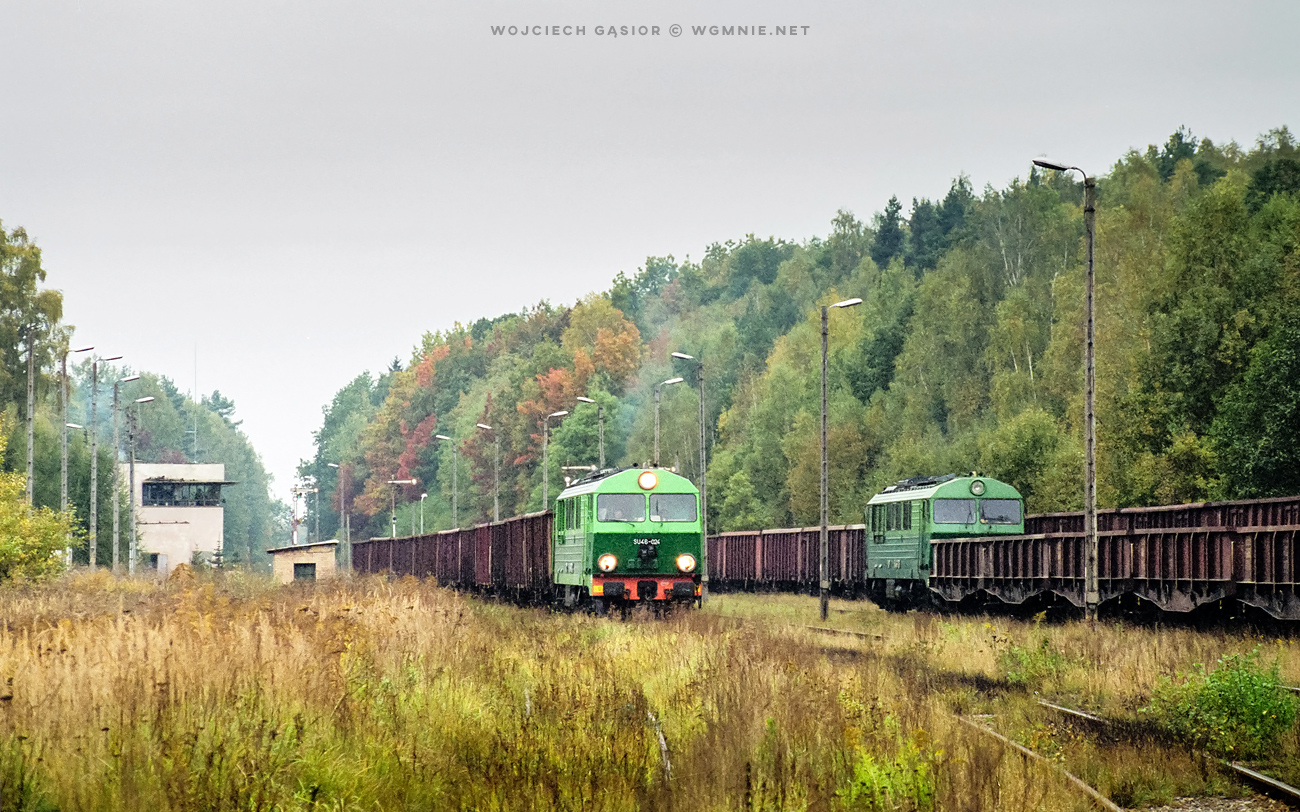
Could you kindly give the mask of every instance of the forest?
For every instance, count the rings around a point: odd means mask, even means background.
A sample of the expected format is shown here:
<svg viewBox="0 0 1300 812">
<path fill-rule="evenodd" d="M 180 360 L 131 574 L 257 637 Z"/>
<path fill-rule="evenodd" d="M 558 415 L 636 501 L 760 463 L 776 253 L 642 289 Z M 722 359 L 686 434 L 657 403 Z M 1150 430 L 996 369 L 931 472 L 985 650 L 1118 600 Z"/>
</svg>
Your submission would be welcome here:
<svg viewBox="0 0 1300 812">
<path fill-rule="evenodd" d="M 227 564 L 268 566 L 265 550 L 275 541 L 287 537 L 287 508 L 270 497 L 268 473 L 234 416 L 235 404 L 216 391 L 195 401 L 167 378 L 117 361 L 102 347 L 79 352 L 88 345 L 63 318 L 63 293 L 49 285 L 40 249 L 22 227 L 7 228 L 0 222 L 0 351 L 5 358 L 0 374 L 0 478 L 18 475 L 25 485 L 27 457 L 27 371 L 30 352 L 34 377 L 32 500 L 38 520 L 43 510 L 59 515 L 62 504 L 62 425 L 69 423 L 67 451 L 68 511 L 56 536 L 66 538 L 68 528 L 78 540 L 72 561 L 87 565 L 91 482 L 91 431 L 95 434 L 97 462 L 97 565 L 112 566 L 113 467 L 116 460 L 127 460 L 133 417 L 135 457 L 140 462 L 224 462 L 227 478 L 240 484 L 225 488 L 224 534 Z M 7 535 L 0 545 L 0 579 L 20 571 L 30 575 L 42 572 L 28 550 Z M 25 494 L 17 493 L 0 505 L 0 518 L 24 523 Z M 127 549 L 127 484 L 122 481 L 119 498 L 121 556 Z M 66 362 L 68 391 L 67 420 L 62 417 L 60 386 Z M 114 385 L 120 405 L 117 414 L 117 445 L 114 436 Z M 137 405 L 135 400 L 151 396 L 155 400 Z"/>
<path fill-rule="evenodd" d="M 695 480 L 699 477 L 699 373 L 703 371 L 710 528 L 720 530 L 815 524 L 817 518 L 821 305 L 857 296 L 863 305 L 831 312 L 829 331 L 829 456 L 832 523 L 861 522 L 863 504 L 878 489 L 906 476 L 972 471 L 1010 481 L 1025 494 L 1031 512 L 1079 509 L 1082 499 L 1082 355 L 1085 259 L 1081 177 L 1031 168 L 1023 179 L 977 191 L 960 175 L 942 199 L 893 197 L 866 223 L 847 210 L 834 213 L 828 234 L 801 238 L 747 236 L 710 244 L 698 261 L 658 255 L 569 307 L 547 303 L 430 332 L 378 374 L 359 373 L 324 407 L 313 456 L 298 471 L 320 484 L 321 535 L 334 535 L 345 512 L 354 537 L 389 535 L 393 501 L 400 534 L 430 528 L 464 525 L 490 520 L 497 491 L 501 517 L 543 509 L 543 425 L 549 425 L 549 497 L 598 461 L 602 420 L 606 465 L 644 465 L 653 459 L 655 389 L 660 388 L 661 461 Z M 1103 508 L 1300 493 L 1300 277 L 1300 160 L 1293 135 L 1282 126 L 1263 134 L 1250 148 L 1198 139 L 1182 127 L 1162 144 L 1126 153 L 1099 179 L 1096 235 L 1098 488 Z"/>
</svg>

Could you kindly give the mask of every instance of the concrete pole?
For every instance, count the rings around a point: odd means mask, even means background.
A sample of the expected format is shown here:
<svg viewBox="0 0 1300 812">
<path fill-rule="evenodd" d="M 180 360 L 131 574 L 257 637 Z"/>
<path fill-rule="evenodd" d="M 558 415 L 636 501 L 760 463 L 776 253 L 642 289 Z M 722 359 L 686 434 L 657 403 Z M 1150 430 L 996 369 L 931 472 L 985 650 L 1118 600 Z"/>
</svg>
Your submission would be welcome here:
<svg viewBox="0 0 1300 812">
<path fill-rule="evenodd" d="M 458 448 L 454 440 L 453 443 L 453 526 L 459 529 L 458 512 L 458 456 Z"/>
<path fill-rule="evenodd" d="M 60 508 L 61 512 L 66 513 L 68 508 L 68 429 L 67 404 L 68 396 L 67 363 L 68 349 L 65 345 L 62 357 L 59 395 L 60 405 L 61 439 L 61 495 Z M 72 564 L 72 555 L 71 538 L 65 551 L 66 561 L 69 568 Z"/>
<path fill-rule="evenodd" d="M 548 504 L 549 469 L 548 460 L 549 416 L 544 418 L 543 427 L 543 459 L 542 463 L 543 471 L 543 490 L 542 509 L 546 511 Z"/>
<path fill-rule="evenodd" d="M 128 575 L 134 576 L 136 571 L 137 543 L 136 508 L 135 504 L 134 485 L 135 480 L 134 471 L 136 455 L 136 432 L 138 416 L 138 407 L 128 412 L 128 430 L 130 451 L 129 456 L 129 476 L 128 525 L 129 529 L 128 546 L 128 560 L 127 565 Z"/>
<path fill-rule="evenodd" d="M 1095 624 L 1100 600 L 1098 570 L 1099 560 L 1097 526 L 1096 482 L 1095 387 L 1095 269 L 1094 262 L 1096 181 L 1085 174 L 1085 193 L 1084 210 L 1087 258 L 1086 295 L 1085 398 L 1085 488 L 1084 510 L 1086 545 L 1085 576 L 1085 603 L 1088 620 Z"/>
<path fill-rule="evenodd" d="M 603 404 L 598 404 L 598 427 L 599 455 L 598 470 L 604 470 L 605 466 L 604 424 Z"/>
<path fill-rule="evenodd" d="M 699 480 L 702 538 L 701 561 L 701 603 L 707 599 L 709 582 L 708 557 L 708 535 L 706 469 L 706 420 L 704 374 L 704 366 L 702 360 L 698 360 L 697 371 L 699 392 L 700 450 L 700 463 Z"/>
<path fill-rule="evenodd" d="M 92 568 L 96 565 L 97 551 L 97 434 L 98 359 L 93 359 L 92 364 L 91 408 L 89 425 L 90 433 L 90 485 L 88 543 L 90 564 Z M 114 499 L 116 506 L 117 480 L 116 474 L 118 441 L 117 437 L 116 390 L 115 384 L 114 411 Z M 114 572 L 118 573 L 118 565 L 116 548 L 117 540 L 116 515 L 115 513 L 114 544 Z"/>
<path fill-rule="evenodd" d="M 653 459 L 653 467 L 658 468 L 660 461 L 659 445 L 660 423 L 660 411 L 661 387 L 657 386 L 654 391 L 654 436 Z"/>
<path fill-rule="evenodd" d="M 28 505 L 34 505 L 34 410 L 35 406 L 34 389 L 35 370 L 34 355 L 34 329 L 29 325 L 26 332 L 28 355 L 27 375 L 26 424 L 26 486 L 25 495 Z"/>
<path fill-rule="evenodd" d="M 499 522 L 499 476 L 500 446 L 499 435 L 494 432 L 494 505 L 493 522 Z"/>
<path fill-rule="evenodd" d="M 68 351 L 65 347 L 62 357 L 59 396 L 60 404 L 61 438 L 61 493 L 60 510 L 66 513 L 68 506 L 68 425 L 67 406 L 68 394 L 67 361 Z M 71 551 L 69 547 L 69 565 Z"/>
<path fill-rule="evenodd" d="M 822 306 L 821 311 L 821 413 L 820 436 L 820 617 L 824 622 L 828 615 L 829 587 L 828 494 L 827 413 L 828 306 Z"/>
<path fill-rule="evenodd" d="M 119 390 L 120 382 L 115 381 L 114 386 L 112 408 L 113 442 L 112 497 L 112 572 L 117 575 L 121 573 L 120 558 L 120 479 L 119 450 L 121 446 L 119 424 Z M 95 514 L 94 488 L 95 476 L 94 450 L 92 451 L 92 518 Z M 94 444 L 92 431 L 92 450 Z"/>
<path fill-rule="evenodd" d="M 340 474 L 342 478 L 342 487 L 340 491 L 340 530 L 343 537 L 344 559 L 345 570 L 350 574 L 352 569 L 352 554 L 350 542 L 350 518 L 345 508 L 347 492 L 347 484 L 346 473 L 340 464 Z"/>
</svg>

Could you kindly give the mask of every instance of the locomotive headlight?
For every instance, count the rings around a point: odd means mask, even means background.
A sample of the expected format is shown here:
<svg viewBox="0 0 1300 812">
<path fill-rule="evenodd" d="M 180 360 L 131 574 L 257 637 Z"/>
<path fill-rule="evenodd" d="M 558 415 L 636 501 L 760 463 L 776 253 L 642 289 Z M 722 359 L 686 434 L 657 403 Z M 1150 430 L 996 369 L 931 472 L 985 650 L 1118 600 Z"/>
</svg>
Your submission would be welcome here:
<svg viewBox="0 0 1300 812">
<path fill-rule="evenodd" d="M 652 471 L 645 471 L 638 476 L 638 485 L 644 490 L 650 490 L 656 487 L 657 483 L 657 476 Z"/>
<path fill-rule="evenodd" d="M 978 496 L 982 495 L 985 491 L 985 483 L 981 480 L 975 479 L 970 486 L 970 491 L 973 495 Z"/>
<path fill-rule="evenodd" d="M 606 573 L 614 571 L 617 566 L 617 559 L 614 555 L 606 553 L 598 558 L 598 566 L 601 571 Z"/>
<path fill-rule="evenodd" d="M 679 570 L 684 573 L 689 573 L 695 570 L 697 563 L 694 556 L 687 553 L 683 553 L 676 557 L 676 565 Z"/>
</svg>

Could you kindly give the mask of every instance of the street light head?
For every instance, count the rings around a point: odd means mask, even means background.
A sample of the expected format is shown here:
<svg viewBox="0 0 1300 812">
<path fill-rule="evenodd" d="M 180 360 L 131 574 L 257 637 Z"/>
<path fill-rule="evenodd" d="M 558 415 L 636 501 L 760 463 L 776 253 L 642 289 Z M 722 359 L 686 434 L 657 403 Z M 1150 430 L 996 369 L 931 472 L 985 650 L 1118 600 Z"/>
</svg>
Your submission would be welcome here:
<svg viewBox="0 0 1300 812">
<path fill-rule="evenodd" d="M 845 308 L 855 306 L 862 303 L 862 298 L 852 298 L 844 300 L 831 305 L 829 306 L 833 308 Z"/>
<path fill-rule="evenodd" d="M 388 480 L 386 484 L 396 484 L 400 485 L 417 484 L 417 480 L 413 478 L 409 479 L 395 480 Z"/>
<path fill-rule="evenodd" d="M 680 377 L 675 377 L 664 381 L 660 384 L 661 386 L 675 384 L 684 382 L 684 378 Z"/>
<path fill-rule="evenodd" d="M 93 345 L 73 350 L 74 353 L 80 353 L 89 351 L 94 349 Z"/>
<path fill-rule="evenodd" d="M 100 359 L 102 361 L 106 362 L 110 361 L 121 360 L 123 356 L 119 355 Z"/>
<path fill-rule="evenodd" d="M 1037 167 L 1061 171 L 1068 171 L 1074 168 L 1057 161 L 1055 161 L 1045 158 L 1036 158 L 1032 160 Z"/>
<path fill-rule="evenodd" d="M 421 494 L 421 501 L 422 501 L 428 497 L 428 493 L 427 492 Z"/>
<path fill-rule="evenodd" d="M 562 410 L 550 414 L 548 417 L 561 417 L 565 416 L 569 414 L 569 410 Z"/>
<path fill-rule="evenodd" d="M 476 423 L 476 426 L 481 429 L 492 431 L 493 427 L 489 425 L 482 423 Z"/>
<path fill-rule="evenodd" d="M 452 440 L 452 438 L 446 435 L 438 434 L 434 434 L 435 439 L 446 440 Z"/>
<path fill-rule="evenodd" d="M 597 402 L 593 399 L 583 396 L 576 397 L 576 401 L 587 403 L 591 403 L 593 404 Z"/>
<path fill-rule="evenodd" d="M 74 423 L 65 423 L 65 427 L 75 429 L 83 429 L 84 427 L 83 425 Z"/>
<path fill-rule="evenodd" d="M 137 380 L 141 377 L 138 374 L 119 379 L 119 383 L 123 383 Z"/>
<path fill-rule="evenodd" d="M 137 403 L 145 403 L 154 401 L 156 399 L 152 396 L 145 397 L 139 398 L 134 401 Z"/>
<path fill-rule="evenodd" d="M 671 357 L 686 360 L 696 360 L 693 356 L 683 353 L 675 351 L 671 353 Z"/>
<path fill-rule="evenodd" d="M 336 469 L 340 468 L 340 465 L 335 463 L 327 463 L 327 466 L 332 468 L 336 468 Z"/>
</svg>

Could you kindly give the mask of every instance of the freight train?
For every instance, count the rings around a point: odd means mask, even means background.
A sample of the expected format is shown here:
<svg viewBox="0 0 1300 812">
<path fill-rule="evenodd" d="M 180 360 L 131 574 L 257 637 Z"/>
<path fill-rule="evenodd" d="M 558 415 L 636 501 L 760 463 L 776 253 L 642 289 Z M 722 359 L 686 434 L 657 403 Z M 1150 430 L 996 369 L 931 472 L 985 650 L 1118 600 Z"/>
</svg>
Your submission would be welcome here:
<svg viewBox="0 0 1300 812">
<path fill-rule="evenodd" d="M 407 574 L 436 578 L 440 583 L 524 602 L 608 608 L 690 602 L 700 595 L 700 529 L 697 491 L 684 479 L 660 468 L 605 472 L 573 485 L 559 496 L 560 513 L 540 512 L 494 523 L 409 538 L 377 539 L 354 544 L 353 567 L 358 572 Z M 1045 604 L 1084 606 L 1084 537 L 1082 512 L 1024 516 L 1019 492 L 991 477 L 951 477 L 905 479 L 869 500 L 863 523 L 829 528 L 829 575 L 833 592 L 849 597 L 868 597 L 890 608 L 994 603 L 1036 608 Z M 1120 601 L 1170 613 L 1187 613 L 1204 606 L 1234 602 L 1258 608 L 1277 619 L 1300 620 L 1300 496 L 1104 510 L 1098 511 L 1098 580 L 1103 604 Z M 726 532 L 708 538 L 709 583 L 716 590 L 814 591 L 819 585 L 819 527 Z M 619 519 L 616 499 L 601 500 L 601 495 L 630 497 Z M 641 488 L 640 479 L 647 471 L 655 476 L 653 487 Z"/>
<path fill-rule="evenodd" d="M 829 568 L 832 591 L 845 596 L 867 596 L 891 608 L 934 603 L 943 606 L 990 602 L 1009 606 L 1084 605 L 1085 530 L 1081 512 L 1020 516 L 1020 495 L 1007 484 L 980 476 L 904 480 L 874 496 L 866 507 L 864 524 L 830 527 Z M 1098 579 L 1102 603 L 1118 602 L 1166 613 L 1187 613 L 1205 606 L 1234 603 L 1258 608 L 1278 620 L 1300 620 L 1300 496 L 1098 511 Z M 818 586 L 819 527 L 727 532 L 709 538 L 710 588 L 812 591 Z"/>
<path fill-rule="evenodd" d="M 698 490 L 687 479 L 663 468 L 604 470 L 568 486 L 557 498 L 555 512 L 545 511 L 478 526 L 404 538 L 374 539 L 353 544 L 352 561 L 356 572 L 434 577 L 439 583 L 525 603 L 589 608 L 597 613 L 639 605 L 664 607 L 688 605 L 700 599 L 700 564 L 703 542 Z"/>
</svg>

